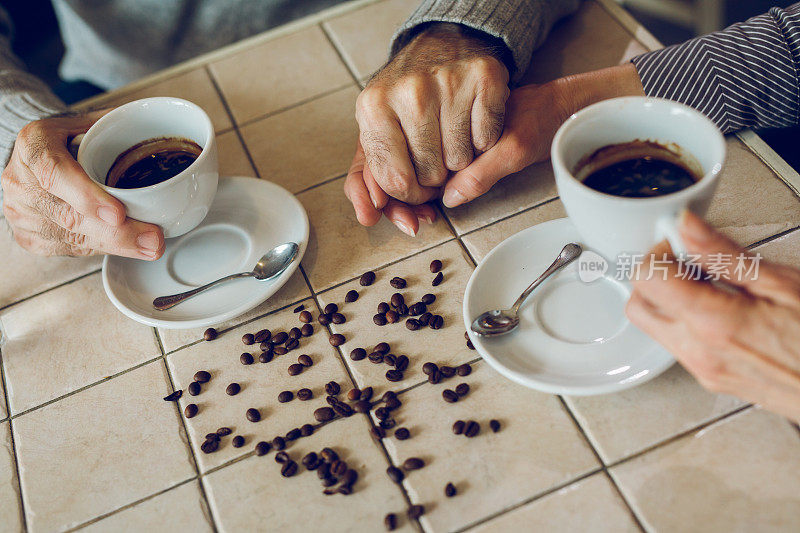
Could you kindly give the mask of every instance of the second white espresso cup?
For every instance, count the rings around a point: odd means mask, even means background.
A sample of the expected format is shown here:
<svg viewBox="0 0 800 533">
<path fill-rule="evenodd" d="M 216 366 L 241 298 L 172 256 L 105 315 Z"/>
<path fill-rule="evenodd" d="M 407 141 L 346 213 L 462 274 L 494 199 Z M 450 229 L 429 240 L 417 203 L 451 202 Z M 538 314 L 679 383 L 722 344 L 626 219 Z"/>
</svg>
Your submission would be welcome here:
<svg viewBox="0 0 800 533">
<path fill-rule="evenodd" d="M 188 101 L 171 97 L 153 97 L 130 102 L 114 109 L 99 119 L 79 141 L 77 160 L 90 177 L 125 206 L 128 217 L 160 226 L 163 230 L 165 238 L 177 237 L 191 231 L 203 221 L 215 196 L 218 183 L 218 171 L 217 150 L 212 122 L 202 108 Z M 109 170 L 119 155 L 140 142 L 161 137 L 176 137 L 188 139 L 198 144 L 203 150 L 189 167 L 167 180 L 145 187 L 130 189 L 124 189 L 107 186 L 105 180 Z"/>
<path fill-rule="evenodd" d="M 557 132 L 551 148 L 551 155 L 558 191 L 570 219 L 586 244 L 614 263 L 620 255 L 644 253 L 660 240 L 667 239 L 676 255 L 686 253 L 677 229 L 678 215 L 686 208 L 701 216 L 705 214 L 724 162 L 726 149 L 724 137 L 714 123 L 701 113 L 682 104 L 668 100 L 642 97 L 625 97 L 603 101 L 583 109 L 568 119 Z M 689 155 L 699 166 L 703 175 L 697 182 L 682 190 L 656 197 L 636 198 L 616 196 L 597 191 L 583 184 L 575 175 L 581 160 L 603 147 L 636 141 L 651 141 Z"/>
</svg>

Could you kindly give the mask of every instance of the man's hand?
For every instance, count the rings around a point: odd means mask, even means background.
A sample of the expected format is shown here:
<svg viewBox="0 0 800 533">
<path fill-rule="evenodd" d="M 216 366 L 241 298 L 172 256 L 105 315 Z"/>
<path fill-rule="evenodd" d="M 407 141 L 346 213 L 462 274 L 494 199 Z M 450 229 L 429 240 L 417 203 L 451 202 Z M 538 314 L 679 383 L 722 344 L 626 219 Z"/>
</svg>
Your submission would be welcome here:
<svg viewBox="0 0 800 533">
<path fill-rule="evenodd" d="M 677 262 L 672 262 L 666 276 L 639 277 L 626 310 L 631 321 L 669 350 L 700 383 L 712 391 L 735 395 L 800 422 L 800 270 L 761 261 L 757 272 L 753 269 L 740 279 L 735 273 L 737 258 L 744 251 L 708 226 L 696 216 L 686 213 L 680 226 L 681 235 L 690 253 L 700 255 L 699 263 L 704 270 L 722 273 L 724 281 L 737 290 L 729 291 L 704 281 L 680 279 Z M 661 259 L 669 250 L 668 244 L 662 243 L 652 250 L 651 258 Z"/>
<path fill-rule="evenodd" d="M 80 116 L 48 118 L 30 123 L 19 132 L 10 160 L 2 173 L 3 211 L 18 244 L 29 251 L 41 255 L 61 255 L 82 256 L 96 254 L 110 254 L 149 260 L 159 259 L 164 249 L 164 239 L 161 229 L 157 226 L 126 218 L 124 206 L 100 188 L 85 172 L 69 152 L 67 145 L 71 138 L 88 130 L 90 126 L 108 110 Z"/>
</svg>

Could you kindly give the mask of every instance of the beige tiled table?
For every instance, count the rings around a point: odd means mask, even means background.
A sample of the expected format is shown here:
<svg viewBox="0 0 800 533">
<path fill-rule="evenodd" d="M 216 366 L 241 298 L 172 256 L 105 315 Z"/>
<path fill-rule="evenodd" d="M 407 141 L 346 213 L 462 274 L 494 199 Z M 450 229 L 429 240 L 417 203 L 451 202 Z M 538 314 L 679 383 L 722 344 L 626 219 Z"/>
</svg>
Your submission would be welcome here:
<svg viewBox="0 0 800 533">
<path fill-rule="evenodd" d="M 370 229 L 359 226 L 341 190 L 357 134 L 352 108 L 360 86 L 382 62 L 392 30 L 412 11 L 418 0 L 386 0 L 348 4 L 191 61 L 84 104 L 113 104 L 149 95 L 175 95 L 193 100 L 208 110 L 217 130 L 223 175 L 248 175 L 277 182 L 297 194 L 309 213 L 313 235 L 301 269 L 279 293 L 250 313 L 221 325 L 218 341 L 202 342 L 202 329 L 175 331 L 145 327 L 122 317 L 104 297 L 97 259 L 41 259 L 16 248 L 7 232 L 0 232 L 0 319 L 6 328 L 0 394 L 0 531 L 90 529 L 96 531 L 256 530 L 377 531 L 386 512 L 403 513 L 410 503 L 422 503 L 428 511 L 419 521 L 399 520 L 403 531 L 605 530 L 800 531 L 800 432 L 786 421 L 736 399 L 707 393 L 679 366 L 646 385 L 618 394 L 587 398 L 551 396 L 524 389 L 502 378 L 465 347 L 460 312 L 464 286 L 475 264 L 498 242 L 523 228 L 564 215 L 547 162 L 505 179 L 476 203 L 443 212 L 444 217 L 411 239 L 384 222 Z M 728 234 L 777 261 L 800 265 L 799 177 L 750 132 L 729 139 L 729 159 L 708 219 Z M 282 479 L 272 456 L 255 457 L 252 445 L 312 420 L 312 411 L 324 403 L 323 384 L 330 381 L 399 391 L 404 404 L 395 417 L 413 436 L 404 442 L 390 436 L 378 444 L 367 435 L 373 419 L 360 415 L 326 424 L 288 449 L 293 456 L 333 445 L 361 474 L 352 496 L 323 496 L 313 473 Z M 529 82 L 616 63 L 659 44 L 610 0 L 589 0 L 578 14 L 559 25 L 533 59 Z M 341 306 L 348 322 L 330 328 L 348 338 L 341 350 L 332 348 L 320 330 L 295 353 L 310 353 L 316 364 L 298 377 L 287 376 L 288 358 L 251 366 L 240 365 L 241 333 L 295 326 L 294 307 L 301 302 L 313 311 L 330 302 L 340 303 L 349 288 L 361 290 L 359 301 Z M 413 296 L 435 291 L 446 328 L 409 333 L 400 325 L 378 328 L 369 321 L 375 304 L 392 292 L 386 281 L 397 274 L 408 278 Z M 426 359 L 451 364 L 472 361 L 473 374 L 449 383 L 468 382 L 473 392 L 455 406 L 442 403 L 441 388 L 424 382 L 420 367 Z M 412 360 L 403 382 L 389 383 L 382 377 L 385 367 L 347 357 L 353 347 L 370 347 L 382 339 Z M 160 397 L 188 384 L 196 369 L 210 370 L 215 378 L 195 400 L 201 412 L 191 420 Z M 245 447 L 233 448 L 227 441 L 214 455 L 198 450 L 204 434 L 226 424 L 246 438 Z M 395 486 L 384 470 L 412 456 L 422 457 L 428 465 Z M 474 440 L 452 435 L 449 428 L 456 418 L 478 419 L 485 430 Z M 314 400 L 278 404 L 277 393 L 304 387 L 314 390 Z M 434 258 L 443 259 L 446 282 L 431 290 L 426 265 Z M 356 277 L 368 268 L 377 271 L 376 285 L 361 289 Z M 252 405 L 261 408 L 263 421 L 247 423 L 243 412 Z M 234 380 L 243 385 L 239 396 L 226 397 L 223 387 Z M 448 480 L 456 484 L 459 494 L 449 500 L 442 493 Z M 500 433 L 487 431 L 490 418 L 502 421 Z"/>
</svg>

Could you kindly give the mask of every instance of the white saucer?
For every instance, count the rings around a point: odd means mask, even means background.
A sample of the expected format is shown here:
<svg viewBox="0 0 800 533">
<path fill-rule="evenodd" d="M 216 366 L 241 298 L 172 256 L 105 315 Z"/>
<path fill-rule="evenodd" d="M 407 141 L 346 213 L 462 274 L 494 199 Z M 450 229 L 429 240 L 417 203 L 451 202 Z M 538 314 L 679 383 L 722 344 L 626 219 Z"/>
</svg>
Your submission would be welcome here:
<svg viewBox="0 0 800 533">
<path fill-rule="evenodd" d="M 195 229 L 183 236 L 168 240 L 163 257 L 154 262 L 109 256 L 103 262 L 102 276 L 106 294 L 115 306 L 128 317 L 147 325 L 176 329 L 210 326 L 235 317 L 255 307 L 273 295 L 296 272 L 305 251 L 309 235 L 309 222 L 304 208 L 293 195 L 278 185 L 260 179 L 243 177 L 220 178 L 216 196 L 204 221 Z M 235 280 L 220 285 L 165 311 L 156 311 L 151 303 L 155 297 L 185 291 L 232 273 L 251 270 L 261 256 L 275 246 L 285 242 L 295 242 L 300 246 L 298 257 L 284 272 L 273 280 L 261 281 L 250 278 Z"/>
<path fill-rule="evenodd" d="M 566 217 L 525 229 L 502 242 L 487 255 L 474 271 L 467 285 L 463 306 L 465 323 L 470 339 L 481 356 L 503 375 L 525 386 L 549 393 L 569 395 L 590 395 L 608 393 L 632 387 L 654 378 L 672 365 L 674 360 L 669 353 L 630 323 L 625 316 L 624 307 L 630 293 L 629 283 L 614 279 L 613 265 L 602 278 L 587 283 L 578 278 L 579 259 L 549 279 L 531 295 L 520 311 L 520 325 L 515 331 L 501 337 L 481 338 L 469 330 L 472 320 L 486 310 L 509 307 L 528 285 L 548 267 L 566 243 L 580 241 L 577 231 Z"/>
</svg>

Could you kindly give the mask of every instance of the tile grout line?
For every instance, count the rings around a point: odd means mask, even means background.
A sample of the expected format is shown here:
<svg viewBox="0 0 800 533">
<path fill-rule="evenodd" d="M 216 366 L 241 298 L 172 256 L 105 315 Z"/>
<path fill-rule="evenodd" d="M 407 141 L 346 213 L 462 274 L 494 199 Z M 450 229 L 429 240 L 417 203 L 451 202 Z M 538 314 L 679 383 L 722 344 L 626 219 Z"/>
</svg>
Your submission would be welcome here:
<svg viewBox="0 0 800 533">
<path fill-rule="evenodd" d="M 0 383 L 3 387 L 3 399 L 6 405 L 6 411 L 9 416 L 7 418 L 11 451 L 14 462 L 14 467 L 17 479 L 17 490 L 19 497 L 19 510 L 22 521 L 23 531 L 27 532 L 29 530 L 27 516 L 22 488 L 22 483 L 19 463 L 19 459 L 16 447 L 13 428 L 13 424 L 8 396 L 8 390 L 9 390 L 4 368 L 4 359 L 2 356 L 2 351 L 0 348 Z"/>
<path fill-rule="evenodd" d="M 762 246 L 776 240 L 786 236 L 800 229 L 800 226 L 795 226 L 795 227 L 788 229 L 778 233 L 771 236 L 766 237 L 754 243 L 750 244 L 745 247 L 747 250 L 751 250 L 759 246 Z"/>
<path fill-rule="evenodd" d="M 467 231 L 459 236 L 462 237 L 470 236 L 482 230 L 499 224 L 512 218 L 544 206 L 560 199 L 559 195 L 545 200 L 525 208 L 517 212 L 506 215 L 480 227 Z"/>
<path fill-rule="evenodd" d="M 289 105 L 240 122 L 242 123 L 234 122 L 238 128 L 243 128 L 251 125 L 255 123 L 275 116 L 288 111 L 295 109 L 304 105 L 331 95 L 339 91 L 352 87 L 352 83 L 348 82 L 348 83 L 329 89 L 301 100 Z"/>
<path fill-rule="evenodd" d="M 345 57 L 343 50 L 341 50 L 330 34 L 324 23 L 329 21 L 326 19 L 318 23 L 318 26 L 337 55 L 339 59 L 357 86 L 361 88 L 360 81 L 353 69 Z"/>
<path fill-rule="evenodd" d="M 65 281 L 51 287 L 4 305 L 0 307 L 0 312 L 5 311 L 14 306 L 42 295 L 54 290 L 68 285 L 74 282 L 79 281 L 92 275 L 99 273 L 103 269 L 96 269 L 73 278 Z"/>
</svg>

